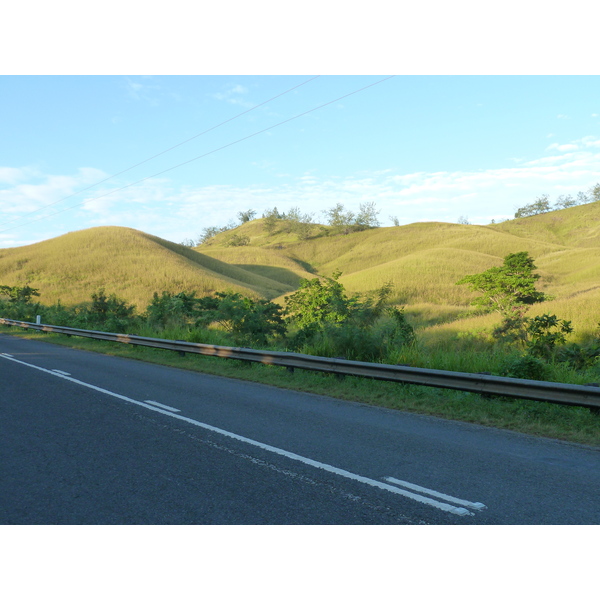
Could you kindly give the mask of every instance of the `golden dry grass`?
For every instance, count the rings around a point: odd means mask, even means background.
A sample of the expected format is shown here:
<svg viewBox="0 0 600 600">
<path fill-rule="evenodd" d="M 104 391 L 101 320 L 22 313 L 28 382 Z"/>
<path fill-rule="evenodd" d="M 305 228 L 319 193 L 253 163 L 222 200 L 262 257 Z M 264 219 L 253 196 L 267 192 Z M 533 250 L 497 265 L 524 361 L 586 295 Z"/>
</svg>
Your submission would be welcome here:
<svg viewBox="0 0 600 600">
<path fill-rule="evenodd" d="M 431 222 L 375 229 L 343 235 L 333 235 L 329 227 L 315 226 L 312 238 L 302 241 L 284 229 L 269 236 L 261 218 L 239 226 L 235 232 L 250 237 L 249 246 L 227 247 L 227 241 L 233 232 L 224 232 L 197 248 L 191 249 L 127 228 L 103 227 L 75 232 L 31 246 L 0 251 L 0 283 L 4 285 L 30 285 L 41 290 L 41 302 L 49 305 L 59 299 L 67 305 L 89 300 L 90 294 L 101 287 L 144 308 L 155 291 L 195 290 L 200 295 L 228 289 L 256 297 L 260 296 L 278 301 L 297 288 L 302 278 L 329 276 L 337 270 L 342 272 L 341 281 L 350 293 L 369 292 L 391 281 L 395 287 L 393 302 L 410 306 L 416 324 L 433 326 L 431 335 L 491 326 L 497 317 L 462 318 L 475 294 L 454 282 L 466 275 L 480 272 L 501 263 L 504 256 L 510 252 L 528 251 L 533 257 L 542 278 L 538 287 L 556 299 L 533 308 L 529 314 L 551 313 L 572 321 L 577 330 L 591 332 L 600 320 L 600 202 L 491 225 L 483 226 Z"/>
</svg>

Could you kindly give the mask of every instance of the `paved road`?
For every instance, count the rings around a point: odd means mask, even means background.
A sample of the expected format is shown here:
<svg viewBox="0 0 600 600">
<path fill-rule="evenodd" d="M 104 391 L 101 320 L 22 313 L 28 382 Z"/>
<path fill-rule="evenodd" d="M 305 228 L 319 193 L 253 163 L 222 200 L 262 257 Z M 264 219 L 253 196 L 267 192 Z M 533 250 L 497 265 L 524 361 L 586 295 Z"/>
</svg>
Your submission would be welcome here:
<svg viewBox="0 0 600 600">
<path fill-rule="evenodd" d="M 505 431 L 371 407 L 325 397 L 91 353 L 0 334 L 0 524 L 559 524 L 600 524 L 600 451 L 594 448 L 534 438 Z"/>
</svg>

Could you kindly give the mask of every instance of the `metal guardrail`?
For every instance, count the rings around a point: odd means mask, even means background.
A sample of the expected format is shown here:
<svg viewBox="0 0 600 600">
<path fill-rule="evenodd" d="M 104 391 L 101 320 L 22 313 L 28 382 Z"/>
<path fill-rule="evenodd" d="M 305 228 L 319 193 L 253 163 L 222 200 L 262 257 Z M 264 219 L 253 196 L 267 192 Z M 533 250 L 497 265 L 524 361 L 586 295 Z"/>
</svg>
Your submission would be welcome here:
<svg viewBox="0 0 600 600">
<path fill-rule="evenodd" d="M 256 362 L 263 364 L 323 372 L 361 377 L 434 387 L 460 390 L 482 394 L 514 397 L 590 408 L 595 412 L 600 411 L 600 388 L 589 385 L 569 384 L 448 371 L 321 357 L 288 352 L 270 351 L 212 345 L 79 329 L 18 321 L 0 318 L 0 325 L 13 326 L 41 331 L 149 347 L 208 356 Z"/>
</svg>

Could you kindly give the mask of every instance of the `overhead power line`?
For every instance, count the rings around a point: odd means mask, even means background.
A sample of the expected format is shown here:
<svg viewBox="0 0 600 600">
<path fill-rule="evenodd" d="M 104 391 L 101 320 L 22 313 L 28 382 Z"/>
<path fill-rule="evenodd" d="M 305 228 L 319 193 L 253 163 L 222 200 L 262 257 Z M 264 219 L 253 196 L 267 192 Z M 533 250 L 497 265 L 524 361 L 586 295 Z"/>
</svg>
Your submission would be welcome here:
<svg viewBox="0 0 600 600">
<path fill-rule="evenodd" d="M 40 208 L 36 209 L 18 217 L 7 223 L 7 225 L 60 203 L 110 180 L 177 148 L 222 126 L 249 113 L 298 88 L 320 77 L 321 76 L 317 75 L 278 94 L 234 116 L 187 139 L 131 166 L 105 178 L 87 187 L 81 189 L 74 193 L 64 197 L 54 202 L 47 204 Z"/>
<path fill-rule="evenodd" d="M 0 231 L 2 233 L 49 218 L 107 196 L 123 190 L 183 166 L 249 139 L 311 113 L 321 109 L 327 106 L 361 92 L 376 85 L 393 78 L 395 76 L 389 76 L 375 82 L 343 95 L 325 103 L 303 112 L 246 136 L 188 160 L 156 173 L 121 187 L 112 190 L 104 194 L 86 200 L 82 202 L 48 215 Z"/>
</svg>

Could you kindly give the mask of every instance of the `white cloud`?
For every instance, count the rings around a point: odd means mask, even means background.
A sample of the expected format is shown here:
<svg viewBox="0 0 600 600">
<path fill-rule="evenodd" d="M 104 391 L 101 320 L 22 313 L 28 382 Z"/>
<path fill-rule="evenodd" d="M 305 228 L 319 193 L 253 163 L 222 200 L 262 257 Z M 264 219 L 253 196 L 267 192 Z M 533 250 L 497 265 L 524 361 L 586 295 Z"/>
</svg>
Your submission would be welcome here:
<svg viewBox="0 0 600 600">
<path fill-rule="evenodd" d="M 13 167 L 0 167 L 0 184 L 5 184 L 14 185 L 20 181 L 26 180 L 36 176 L 38 172 L 36 168 L 30 167 L 15 168 Z"/>
<path fill-rule="evenodd" d="M 254 209 L 259 216 L 273 207 L 285 212 L 294 206 L 322 221 L 324 210 L 340 203 L 356 213 L 360 203 L 375 202 L 382 224 L 386 225 L 390 214 L 404 224 L 425 220 L 455 222 L 462 215 L 468 215 L 471 223 L 484 224 L 513 216 L 516 207 L 529 203 L 542 194 L 549 194 L 552 202 L 559 194 L 576 194 L 597 183 L 600 170 L 600 139 L 588 136 L 565 144 L 557 144 L 547 148 L 548 156 L 522 161 L 513 166 L 466 171 L 448 171 L 403 173 L 396 169 L 387 169 L 347 176 L 336 174 L 324 176 L 315 171 L 265 178 L 263 185 L 236 185 L 226 184 L 205 186 L 177 185 L 165 178 L 148 179 L 139 184 L 112 192 L 107 184 L 36 214 L 29 220 L 27 213 L 60 199 L 103 178 L 104 173 L 93 169 L 81 169 L 73 176 L 27 175 L 26 170 L 0 171 L 15 184 L 7 183 L 0 191 L 0 222 L 4 223 L 19 216 L 24 216 L 15 225 L 37 219 L 26 228 L 16 230 L 18 237 L 0 225 L 0 240 L 0 246 L 9 247 L 31 239 L 44 239 L 70 231 L 101 225 L 120 225 L 134 228 L 177 242 L 187 238 L 197 239 L 204 227 L 225 225 L 243 210 Z M 86 200 L 84 204 L 51 218 L 40 218 Z"/>
<path fill-rule="evenodd" d="M 572 143 L 568 144 L 562 144 L 554 143 L 547 147 L 546 150 L 551 150 L 555 149 L 560 151 L 563 152 L 567 152 L 573 150 L 577 150 L 578 146 L 577 145 Z"/>
<path fill-rule="evenodd" d="M 45 208 L 53 212 L 61 210 L 69 204 L 67 199 L 81 189 L 87 187 L 108 176 L 104 172 L 93 168 L 80 168 L 76 175 L 70 176 L 42 174 L 32 167 L 27 167 L 20 169 L 1 168 L 1 170 L 10 177 L 4 182 L 8 186 L 0 190 L 0 221 L 7 225 L 16 219 L 39 218 Z"/>
</svg>

